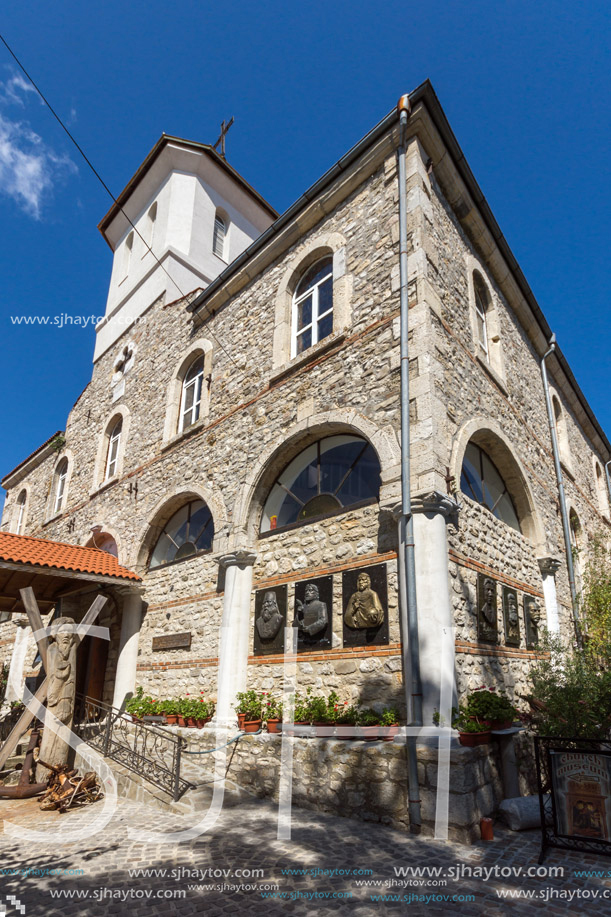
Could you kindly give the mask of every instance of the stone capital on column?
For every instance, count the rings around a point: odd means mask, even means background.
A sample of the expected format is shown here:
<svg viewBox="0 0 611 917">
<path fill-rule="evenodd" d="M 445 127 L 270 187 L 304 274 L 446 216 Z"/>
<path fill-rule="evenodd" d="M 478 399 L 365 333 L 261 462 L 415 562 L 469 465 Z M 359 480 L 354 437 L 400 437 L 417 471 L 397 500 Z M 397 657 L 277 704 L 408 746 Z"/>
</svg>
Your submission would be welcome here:
<svg viewBox="0 0 611 917">
<path fill-rule="evenodd" d="M 238 549 L 233 552 L 221 555 L 216 559 L 219 566 L 227 568 L 233 566 L 238 566 L 242 568 L 246 567 L 253 566 L 257 558 L 257 552 L 249 549 Z"/>
<path fill-rule="evenodd" d="M 562 564 L 561 560 L 552 556 L 538 557 L 538 563 L 542 576 L 554 576 Z"/>
<path fill-rule="evenodd" d="M 418 513 L 427 514 L 441 514 L 446 518 L 457 513 L 462 506 L 450 496 L 436 491 L 416 495 L 412 497 L 411 504 L 412 514 Z M 394 514 L 398 519 L 401 515 L 402 505 L 398 504 L 394 509 Z"/>
<path fill-rule="evenodd" d="M 145 590 L 143 585 L 139 583 L 135 583 L 132 585 L 121 585 L 113 586 L 114 591 L 123 598 L 130 596 L 136 596 L 143 597 Z"/>
</svg>

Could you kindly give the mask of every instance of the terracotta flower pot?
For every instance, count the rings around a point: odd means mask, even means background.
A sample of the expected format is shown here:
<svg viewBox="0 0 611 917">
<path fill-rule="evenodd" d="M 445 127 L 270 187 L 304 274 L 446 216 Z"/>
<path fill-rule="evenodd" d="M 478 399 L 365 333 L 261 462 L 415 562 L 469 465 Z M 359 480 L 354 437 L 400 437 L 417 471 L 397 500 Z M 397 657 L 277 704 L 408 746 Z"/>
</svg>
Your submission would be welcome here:
<svg viewBox="0 0 611 917">
<path fill-rule="evenodd" d="M 490 723 L 490 730 L 502 730 L 511 728 L 513 724 L 513 720 L 509 719 L 507 720 L 495 720 Z"/>
<path fill-rule="evenodd" d="M 391 742 L 397 734 L 399 729 L 399 724 L 394 724 L 389 726 L 383 726 L 379 727 L 380 734 L 384 741 Z"/>
<path fill-rule="evenodd" d="M 197 728 L 203 728 L 211 719 L 211 717 L 208 717 L 204 718 L 198 718 L 195 720 L 195 724 Z"/>
<path fill-rule="evenodd" d="M 178 726 L 183 727 L 186 725 L 185 719 L 182 715 L 178 715 L 177 718 L 178 722 Z"/>
<path fill-rule="evenodd" d="M 473 747 L 489 743 L 490 739 L 490 731 L 475 733 L 459 733 L 459 740 L 460 744 L 466 747 Z"/>
<path fill-rule="evenodd" d="M 379 725 L 375 725 L 373 726 L 361 726 L 359 730 L 363 739 L 367 741 L 374 741 L 381 737 L 383 728 Z"/>
<path fill-rule="evenodd" d="M 238 713 L 237 715 L 238 723 L 238 727 L 241 731 L 242 730 L 244 729 L 244 725 L 246 718 L 246 714 L 242 713 Z"/>
<path fill-rule="evenodd" d="M 267 719 L 267 732 L 271 734 L 277 734 L 281 731 L 278 728 L 278 726 L 282 721 L 278 718 Z"/>
<path fill-rule="evenodd" d="M 178 715 L 174 714 L 166 714 L 166 721 L 168 725 L 176 725 L 178 721 Z"/>
<path fill-rule="evenodd" d="M 258 732 L 261 728 L 262 721 L 260 720 L 253 720 L 251 721 L 245 720 L 243 727 L 243 731 L 246 733 L 254 733 Z"/>
</svg>

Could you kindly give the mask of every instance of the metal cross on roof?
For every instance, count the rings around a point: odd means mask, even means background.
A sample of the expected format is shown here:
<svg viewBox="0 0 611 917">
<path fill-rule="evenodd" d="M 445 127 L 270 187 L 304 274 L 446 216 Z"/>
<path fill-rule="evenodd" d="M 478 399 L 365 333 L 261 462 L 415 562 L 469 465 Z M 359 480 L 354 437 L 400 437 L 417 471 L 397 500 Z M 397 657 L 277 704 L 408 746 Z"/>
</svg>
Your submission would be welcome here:
<svg viewBox="0 0 611 917">
<path fill-rule="evenodd" d="M 219 137 L 212 148 L 216 150 L 220 143 L 220 154 L 224 159 L 226 158 L 225 151 L 225 137 L 229 129 L 235 121 L 233 115 L 227 123 L 223 118 L 221 126 L 221 132 Z"/>
</svg>

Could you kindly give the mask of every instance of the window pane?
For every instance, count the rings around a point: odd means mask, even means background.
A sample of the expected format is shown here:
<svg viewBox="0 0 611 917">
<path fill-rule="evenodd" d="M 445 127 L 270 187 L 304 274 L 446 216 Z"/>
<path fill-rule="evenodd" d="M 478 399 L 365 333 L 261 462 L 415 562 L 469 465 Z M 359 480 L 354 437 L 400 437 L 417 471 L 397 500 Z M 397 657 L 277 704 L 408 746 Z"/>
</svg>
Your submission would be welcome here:
<svg viewBox="0 0 611 917">
<path fill-rule="evenodd" d="M 149 567 L 153 568 L 160 565 L 191 556 L 201 550 L 207 550 L 211 548 L 214 535 L 214 526 L 209 509 L 203 501 L 197 500 L 183 506 L 171 517 L 160 536 L 151 556 Z"/>
<path fill-rule="evenodd" d="M 330 278 L 318 287 L 318 315 L 320 316 L 331 309 L 333 304 L 333 298 L 332 279 Z"/>
<path fill-rule="evenodd" d="M 304 351 L 311 347 L 312 341 L 312 331 L 311 327 L 305 331 L 297 336 L 297 354 L 300 354 Z"/>
<path fill-rule="evenodd" d="M 305 274 L 297 287 L 295 295 L 298 296 L 306 292 L 309 288 L 313 286 L 332 272 L 332 257 L 328 257 L 314 264 Z"/>
<path fill-rule="evenodd" d="M 312 321 L 312 295 L 310 295 L 297 304 L 297 330 L 301 330 L 305 326 L 310 325 Z"/>
<path fill-rule="evenodd" d="M 322 340 L 332 332 L 333 328 L 333 315 L 331 311 L 323 318 L 318 322 L 318 341 Z"/>
</svg>

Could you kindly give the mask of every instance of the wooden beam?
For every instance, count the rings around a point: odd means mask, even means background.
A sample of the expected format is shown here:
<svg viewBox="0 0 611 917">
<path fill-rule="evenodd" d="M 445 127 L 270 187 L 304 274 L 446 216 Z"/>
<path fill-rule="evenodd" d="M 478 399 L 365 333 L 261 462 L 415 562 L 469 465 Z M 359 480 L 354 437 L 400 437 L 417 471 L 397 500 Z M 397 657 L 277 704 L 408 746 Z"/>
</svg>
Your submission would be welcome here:
<svg viewBox="0 0 611 917">
<path fill-rule="evenodd" d="M 32 587 L 28 587 L 20 590 L 21 599 L 27 614 L 33 632 L 41 631 L 44 627 L 38 605 Z M 37 641 L 39 651 L 46 674 L 49 674 L 47 655 L 49 644 L 49 637 L 39 634 Z"/>
</svg>

